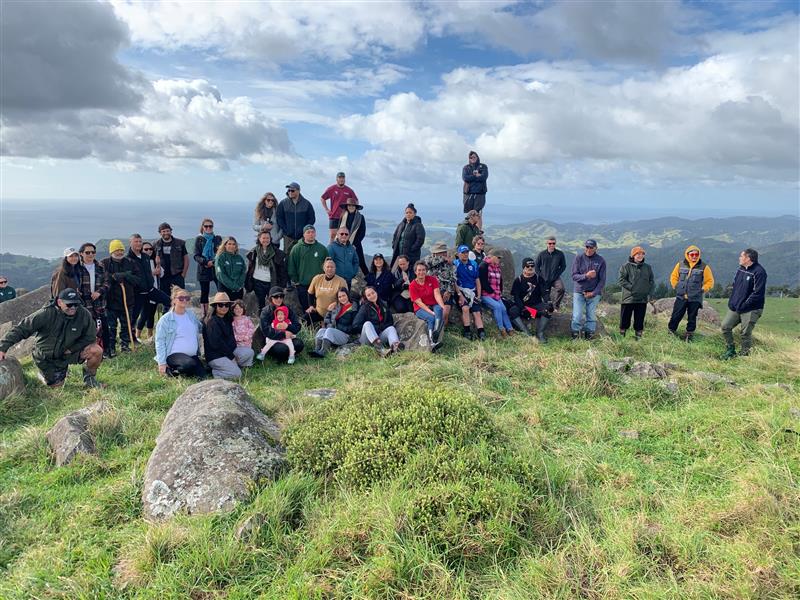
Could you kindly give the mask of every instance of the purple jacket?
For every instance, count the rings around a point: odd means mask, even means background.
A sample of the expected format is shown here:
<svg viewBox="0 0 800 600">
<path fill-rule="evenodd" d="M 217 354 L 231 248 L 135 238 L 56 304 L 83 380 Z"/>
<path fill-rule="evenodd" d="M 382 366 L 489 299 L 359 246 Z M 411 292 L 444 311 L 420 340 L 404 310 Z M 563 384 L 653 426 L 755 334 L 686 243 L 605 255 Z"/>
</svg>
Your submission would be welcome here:
<svg viewBox="0 0 800 600">
<path fill-rule="evenodd" d="M 581 293 L 587 291 L 593 291 L 597 295 L 601 295 L 605 286 L 606 276 L 606 264 L 604 259 L 600 255 L 596 254 L 590 258 L 584 253 L 579 253 L 575 258 L 572 265 L 572 279 L 574 283 L 574 292 Z M 585 274 L 591 270 L 595 270 L 597 274 L 595 278 L 587 278 Z"/>
</svg>

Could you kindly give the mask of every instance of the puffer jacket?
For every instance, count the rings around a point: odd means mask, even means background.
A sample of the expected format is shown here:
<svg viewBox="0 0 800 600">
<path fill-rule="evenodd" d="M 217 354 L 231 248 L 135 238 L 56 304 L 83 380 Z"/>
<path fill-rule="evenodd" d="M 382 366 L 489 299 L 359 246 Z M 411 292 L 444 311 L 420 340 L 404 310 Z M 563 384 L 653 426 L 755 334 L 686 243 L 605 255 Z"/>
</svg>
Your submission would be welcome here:
<svg viewBox="0 0 800 600">
<path fill-rule="evenodd" d="M 54 299 L 50 304 L 28 316 L 10 330 L 0 342 L 0 351 L 7 352 L 14 344 L 35 335 L 35 344 L 32 355 L 35 360 L 64 360 L 66 351 L 73 355 L 82 351 L 86 346 L 95 343 L 97 328 L 95 320 L 86 308 L 79 306 L 75 315 L 69 318 L 56 304 Z"/>
<path fill-rule="evenodd" d="M 420 259 L 421 249 L 425 241 L 426 233 L 420 217 L 416 216 L 409 222 L 404 218 L 397 227 L 394 233 L 392 243 L 393 256 L 405 255 L 408 257 L 412 270 L 414 264 Z"/>
<path fill-rule="evenodd" d="M 696 262 L 692 262 L 689 258 L 689 251 L 701 252 L 697 246 L 691 245 L 685 249 L 684 260 L 676 264 L 671 274 L 670 281 L 676 292 L 676 296 L 691 302 L 702 302 L 704 293 L 709 291 L 714 285 L 714 279 L 710 267 L 704 263 L 699 254 Z"/>
<path fill-rule="evenodd" d="M 338 314 L 342 307 L 337 303 L 333 310 L 328 311 L 324 319 L 324 326 L 331 327 L 341 331 L 349 335 L 360 333 L 360 329 L 355 332 L 354 323 L 359 307 L 357 303 L 353 302 L 343 314 L 337 317 Z"/>
<path fill-rule="evenodd" d="M 622 289 L 621 304 L 626 304 L 643 303 L 647 302 L 654 289 L 654 277 L 651 266 L 644 261 L 640 263 L 636 263 L 633 257 L 629 257 L 628 261 L 622 265 L 619 271 L 619 277 L 618 282 Z"/>
<path fill-rule="evenodd" d="M 288 197 L 284 198 L 278 205 L 276 212 L 276 218 L 278 226 L 284 235 L 296 240 L 303 238 L 303 228 L 307 225 L 315 225 L 315 212 L 313 206 L 302 194 L 298 194 L 298 200 L 296 204 Z"/>
</svg>

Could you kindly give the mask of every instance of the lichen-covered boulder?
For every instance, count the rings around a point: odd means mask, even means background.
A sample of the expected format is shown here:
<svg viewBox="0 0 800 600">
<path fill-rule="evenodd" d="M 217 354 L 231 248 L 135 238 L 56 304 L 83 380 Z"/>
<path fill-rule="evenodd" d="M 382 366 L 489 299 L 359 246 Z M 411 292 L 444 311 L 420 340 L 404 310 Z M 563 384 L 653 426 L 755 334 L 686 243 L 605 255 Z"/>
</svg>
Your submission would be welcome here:
<svg viewBox="0 0 800 600">
<path fill-rule="evenodd" d="M 721 319 L 717 310 L 708 303 L 704 303 L 702 308 L 698 312 L 698 320 L 716 326 L 721 326 Z M 654 301 L 651 305 L 654 314 L 666 313 L 667 318 L 671 314 L 675 300 L 674 296 L 673 298 L 664 298 Z"/>
<path fill-rule="evenodd" d="M 399 336 L 400 340 L 404 343 L 406 351 L 416 351 L 431 352 L 431 346 L 428 334 L 427 323 L 412 313 L 401 313 L 397 314 L 393 314 L 394 324 Z"/>
<path fill-rule="evenodd" d="M 77 454 L 95 454 L 95 444 L 89 430 L 89 421 L 93 416 L 110 410 L 109 406 L 103 401 L 98 401 L 88 406 L 68 414 L 61 418 L 46 434 L 46 438 L 53 452 L 56 466 L 63 466 L 72 461 Z"/>
<path fill-rule="evenodd" d="M 22 295 L 18 295 L 15 299 L 9 300 L 0 304 L 0 324 L 9 322 L 13 325 L 17 325 L 24 318 L 46 305 L 51 300 L 51 292 L 49 284 Z"/>
<path fill-rule="evenodd" d="M 25 384 L 21 365 L 15 358 L 8 356 L 0 362 L 0 400 L 3 400 L 15 394 L 22 394 L 25 390 Z"/>
<path fill-rule="evenodd" d="M 177 399 L 167 414 L 146 468 L 143 494 L 144 514 L 150 520 L 165 520 L 178 513 L 197 514 L 227 511 L 247 497 L 253 483 L 273 479 L 286 467 L 278 426 L 257 408 L 241 385 L 222 380 L 209 380 L 189 386 Z"/>
<path fill-rule="evenodd" d="M 19 342 L 10 348 L 6 353 L 7 356 L 20 359 L 31 355 L 36 341 L 35 336 L 32 336 Z M 0 340 L 11 330 L 13 326 L 12 322 L 8 322 L 0 324 Z"/>
</svg>

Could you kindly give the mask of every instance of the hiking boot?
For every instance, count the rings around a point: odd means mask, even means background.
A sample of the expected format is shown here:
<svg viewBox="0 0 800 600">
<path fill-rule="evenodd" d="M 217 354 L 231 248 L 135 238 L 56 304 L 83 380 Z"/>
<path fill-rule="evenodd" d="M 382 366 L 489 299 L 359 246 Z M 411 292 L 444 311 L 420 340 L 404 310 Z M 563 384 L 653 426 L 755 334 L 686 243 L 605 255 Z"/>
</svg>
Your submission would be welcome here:
<svg viewBox="0 0 800 600">
<path fill-rule="evenodd" d="M 511 321 L 514 328 L 519 331 L 524 333 L 528 336 L 532 335 L 529 329 L 521 317 L 516 317 Z"/>
<path fill-rule="evenodd" d="M 104 356 L 105 356 L 110 359 L 116 358 L 117 354 L 115 350 L 114 347 L 110 347 L 104 352 Z"/>
<path fill-rule="evenodd" d="M 395 353 L 401 350 L 405 350 L 405 345 L 401 342 L 396 342 L 392 344 L 391 349 L 392 352 Z"/>
<path fill-rule="evenodd" d="M 474 336 L 471 330 L 472 329 L 464 329 L 462 333 L 463 337 L 471 341 L 474 339 Z"/>
<path fill-rule="evenodd" d="M 637 341 L 641 340 L 641 339 L 643 335 L 643 331 L 636 331 L 635 334 L 635 340 Z"/>
<path fill-rule="evenodd" d="M 478 333 L 478 337 L 479 341 L 483 341 L 482 342 L 486 340 L 486 335 L 484 330 L 479 330 Z"/>
<path fill-rule="evenodd" d="M 572 340 L 576 340 L 580 339 L 580 332 L 572 331 L 571 334 L 571 338 Z"/>
<path fill-rule="evenodd" d="M 737 354 L 735 348 L 735 346 L 727 346 L 726 351 L 720 356 L 721 360 L 729 360 L 735 358 Z"/>
<path fill-rule="evenodd" d="M 131 352 L 131 351 L 130 347 L 126 344 L 122 344 L 121 347 L 120 351 L 123 353 L 127 353 Z"/>
<path fill-rule="evenodd" d="M 584 339 L 588 341 L 594 340 L 596 336 L 594 332 L 592 332 L 586 331 L 588 332 L 584 332 Z"/>
<path fill-rule="evenodd" d="M 105 384 L 101 383 L 96 379 L 95 375 L 90 374 L 86 374 L 83 378 L 84 386 L 88 388 L 105 388 L 106 386 Z"/>
<path fill-rule="evenodd" d="M 693 332 L 687 332 L 684 337 L 684 341 L 688 343 L 694 342 L 693 341 L 694 336 Z"/>
</svg>

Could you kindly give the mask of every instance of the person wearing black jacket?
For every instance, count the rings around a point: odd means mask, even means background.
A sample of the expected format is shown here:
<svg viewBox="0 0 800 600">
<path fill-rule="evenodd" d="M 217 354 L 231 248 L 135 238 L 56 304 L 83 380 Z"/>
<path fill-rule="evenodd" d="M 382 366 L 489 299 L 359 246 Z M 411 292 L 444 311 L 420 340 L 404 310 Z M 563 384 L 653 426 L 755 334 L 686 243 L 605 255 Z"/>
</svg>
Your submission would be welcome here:
<svg viewBox="0 0 800 600">
<path fill-rule="evenodd" d="M 339 289 L 336 302 L 331 304 L 324 318 L 323 326 L 317 332 L 315 339 L 315 349 L 308 354 L 315 358 L 323 358 L 328 350 L 334 347 L 345 345 L 350 341 L 350 336 L 358 333 L 353 326 L 358 309 L 358 303 L 351 300 L 348 288 L 344 286 Z"/>
<path fill-rule="evenodd" d="M 204 218 L 200 227 L 200 233 L 195 240 L 193 259 L 197 264 L 197 278 L 201 291 L 200 301 L 203 319 L 207 316 L 211 281 L 216 284 L 214 263 L 217 251 L 222 241 L 221 236 L 214 234 L 214 222 L 209 218 Z"/>
<path fill-rule="evenodd" d="M 763 312 L 767 277 L 766 270 L 758 263 L 758 251 L 748 248 L 741 252 L 739 259 L 739 268 L 735 276 L 732 290 L 728 303 L 728 311 L 721 324 L 722 332 L 726 342 L 727 348 L 722 358 L 729 359 L 736 357 L 736 350 L 734 341 L 733 330 L 737 325 L 741 324 L 741 346 L 740 355 L 747 356 L 752 348 L 752 331 Z"/>
<path fill-rule="evenodd" d="M 392 296 L 395 283 L 395 278 L 381 253 L 376 253 L 373 257 L 370 269 L 366 277 L 366 281 L 367 285 L 374 287 L 378 294 L 380 300 L 387 303 L 391 301 Z"/>
<path fill-rule="evenodd" d="M 274 319 L 274 308 L 284 305 L 285 291 L 281 286 L 273 286 L 269 293 L 269 301 L 259 315 L 261 333 L 262 332 L 266 338 L 275 340 L 290 337 L 293 341 L 295 355 L 301 352 L 305 344 L 299 336 L 301 328 L 301 321 L 290 306 L 289 311 L 288 319 L 291 323 L 286 331 L 277 331 L 272 328 L 272 323 Z M 283 344 L 275 344 L 268 350 L 267 355 L 277 362 L 284 363 L 288 361 L 290 353 L 288 347 Z"/>
<path fill-rule="evenodd" d="M 364 208 L 358 204 L 357 198 L 349 197 L 344 205 L 344 209 L 339 224 L 339 228 L 345 227 L 350 233 L 350 242 L 355 248 L 359 261 L 360 268 L 365 278 L 369 271 L 366 263 L 362 244 L 366 233 L 366 222 L 360 211 Z"/>
<path fill-rule="evenodd" d="M 273 286 L 284 287 L 288 282 L 288 260 L 286 254 L 273 243 L 271 232 L 263 231 L 257 235 L 256 245 L 246 254 L 247 268 L 244 287 L 246 291 L 255 293 L 258 303 L 260 313 L 266 304 L 269 291 Z"/>
<path fill-rule="evenodd" d="M 156 305 L 161 304 L 166 312 L 170 306 L 170 297 L 156 286 L 150 263 L 152 254 L 143 252 L 144 243 L 140 234 L 136 233 L 129 237 L 129 249 L 126 257 L 138 265 L 139 275 L 139 281 L 134 286 L 134 296 L 131 320 L 132 327 L 135 327 L 135 335 L 137 342 L 150 316 L 155 310 Z"/>
<path fill-rule="evenodd" d="M 543 298 L 544 283 L 535 271 L 535 261 L 530 258 L 525 258 L 522 263 L 522 274 L 514 280 L 511 292 L 520 315 L 511 321 L 523 331 L 529 331 L 523 321 L 536 318 L 536 339 L 541 343 L 547 343 L 545 332 L 551 315 L 552 305 Z"/>
<path fill-rule="evenodd" d="M 237 346 L 233 330 L 230 308 L 231 303 L 228 295 L 222 292 L 217 292 L 210 303 L 213 312 L 206 317 L 203 328 L 203 337 L 205 357 L 214 378 L 227 379 L 238 379 L 242 374 L 241 367 L 252 367 L 254 355 L 252 348 L 241 346 Z"/>
<path fill-rule="evenodd" d="M 410 294 L 409 289 L 410 283 L 414 278 L 414 274 L 410 272 L 410 264 L 407 256 L 401 255 L 395 259 L 396 267 L 392 273 L 394 280 L 391 296 L 391 308 L 394 313 L 399 314 L 413 312 L 414 308 L 413 302 L 410 299 Z"/>
<path fill-rule="evenodd" d="M 123 243 L 119 240 L 112 240 L 109 245 L 110 257 L 101 261 L 106 274 L 109 289 L 106 295 L 106 309 L 109 331 L 109 346 L 107 350 L 108 356 L 112 358 L 116 355 L 116 341 L 118 324 L 120 329 L 121 352 L 129 352 L 131 341 L 128 326 L 133 327 L 131 313 L 135 300 L 135 289 L 142 287 L 141 271 L 138 262 L 126 257 Z"/>
<path fill-rule="evenodd" d="M 393 235 L 392 248 L 393 252 L 393 256 L 390 262 L 391 268 L 394 269 L 397 258 L 401 255 L 405 255 L 408 259 L 409 263 L 413 265 L 420 260 L 421 250 L 425 240 L 426 233 L 420 217 L 417 216 L 417 211 L 413 203 L 409 203 L 405 210 L 405 217 L 397 227 Z"/>
<path fill-rule="evenodd" d="M 538 254 L 535 260 L 535 273 L 543 285 L 542 298 L 552 303 L 555 311 L 559 310 L 565 294 L 565 289 L 561 277 L 566 268 L 566 262 L 564 253 L 556 248 L 556 240 L 555 236 L 551 236 L 546 239 L 547 249 Z"/>
<path fill-rule="evenodd" d="M 380 299 L 376 288 L 372 286 L 366 286 L 362 293 L 362 302 L 353 322 L 353 330 L 360 333 L 359 343 L 363 345 L 372 345 L 382 358 L 390 353 L 398 351 L 402 347 L 391 312 L 386 302 Z M 384 347 L 383 343 L 388 344 L 388 348 Z"/>
</svg>

